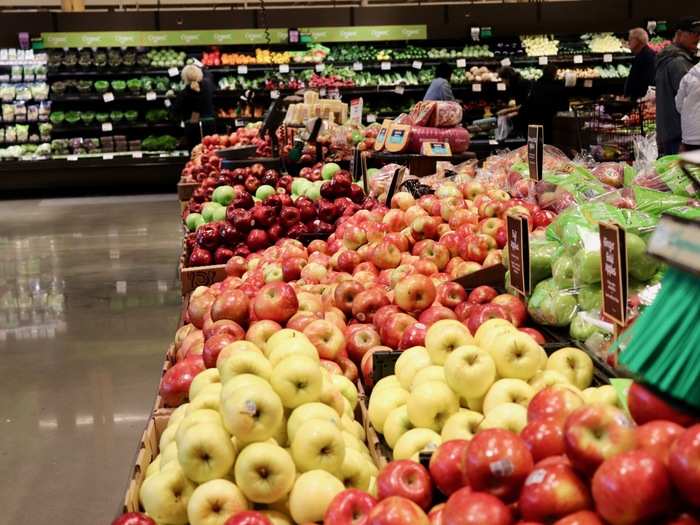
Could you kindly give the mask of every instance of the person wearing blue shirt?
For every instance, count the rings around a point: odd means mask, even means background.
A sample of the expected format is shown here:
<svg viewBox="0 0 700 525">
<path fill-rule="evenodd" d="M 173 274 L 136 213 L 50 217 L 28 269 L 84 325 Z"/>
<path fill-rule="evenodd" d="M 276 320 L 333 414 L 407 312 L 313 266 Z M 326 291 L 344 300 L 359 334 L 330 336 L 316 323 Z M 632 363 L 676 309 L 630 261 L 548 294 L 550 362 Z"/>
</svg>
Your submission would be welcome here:
<svg viewBox="0 0 700 525">
<path fill-rule="evenodd" d="M 452 74 L 452 69 L 450 65 L 444 62 L 437 65 L 435 73 L 435 77 L 431 83 L 424 97 L 423 101 L 454 101 L 455 99 L 450 86 L 449 80 Z"/>
</svg>

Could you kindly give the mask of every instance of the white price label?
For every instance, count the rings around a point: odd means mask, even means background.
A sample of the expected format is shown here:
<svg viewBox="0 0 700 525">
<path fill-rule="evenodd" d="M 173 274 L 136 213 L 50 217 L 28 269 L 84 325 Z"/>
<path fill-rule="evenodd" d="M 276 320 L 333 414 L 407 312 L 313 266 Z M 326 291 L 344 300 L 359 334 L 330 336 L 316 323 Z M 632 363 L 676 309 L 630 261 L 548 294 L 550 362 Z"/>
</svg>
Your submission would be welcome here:
<svg viewBox="0 0 700 525">
<path fill-rule="evenodd" d="M 511 66 L 511 60 L 508 58 L 503 58 L 500 63 L 502 67 L 507 67 Z"/>
<path fill-rule="evenodd" d="M 372 123 L 376 122 L 377 118 L 376 115 L 372 114 L 368 114 L 366 119 L 368 123 Z"/>
<path fill-rule="evenodd" d="M 103 99 L 105 103 L 113 102 L 115 99 L 113 93 L 109 92 L 103 94 Z"/>
<path fill-rule="evenodd" d="M 362 71 L 363 69 L 363 63 L 361 62 L 354 62 L 352 68 L 355 71 Z"/>
<path fill-rule="evenodd" d="M 538 60 L 539 65 L 547 65 L 548 63 L 548 57 L 546 56 L 540 56 Z"/>
<path fill-rule="evenodd" d="M 607 63 L 611 63 L 613 60 L 613 55 L 608 53 L 603 55 L 603 62 Z"/>
<path fill-rule="evenodd" d="M 104 122 L 103 124 L 102 122 L 101 128 L 103 132 L 110 132 L 113 130 L 113 126 L 111 122 Z"/>
<path fill-rule="evenodd" d="M 574 64 L 582 64 L 583 62 L 583 56 L 581 55 L 574 55 L 573 60 Z"/>
<path fill-rule="evenodd" d="M 480 39 L 480 27 L 470 27 L 470 32 L 472 40 L 477 41 L 481 40 Z"/>
<path fill-rule="evenodd" d="M 403 95 L 405 90 L 404 86 L 399 85 L 394 88 L 394 91 L 396 94 Z"/>
<path fill-rule="evenodd" d="M 178 68 L 176 67 L 172 67 L 168 69 L 168 74 L 170 77 L 174 77 L 178 76 L 179 72 Z"/>
<path fill-rule="evenodd" d="M 476 83 L 472 84 L 472 91 L 475 92 L 481 92 L 482 90 L 482 85 L 479 83 Z"/>
<path fill-rule="evenodd" d="M 165 99 L 164 104 L 166 108 L 170 108 L 172 104 L 172 103 L 169 99 Z"/>
<path fill-rule="evenodd" d="M 149 101 L 153 101 L 157 99 L 157 95 L 155 92 L 149 91 L 151 92 L 146 93 L 146 100 Z"/>
<path fill-rule="evenodd" d="M 66 158 L 67 161 L 77 161 L 78 159 L 78 155 L 68 155 Z"/>
<path fill-rule="evenodd" d="M 497 91 L 506 91 L 506 84 L 502 82 L 498 82 L 500 83 L 497 83 Z"/>
<path fill-rule="evenodd" d="M 414 69 L 421 70 L 423 65 L 421 61 L 413 61 L 412 66 Z"/>
<path fill-rule="evenodd" d="M 327 92 L 326 88 L 320 88 L 319 92 L 319 96 L 321 97 L 325 97 Z"/>
<path fill-rule="evenodd" d="M 102 159 L 105 160 L 113 160 L 114 158 L 114 154 L 110 153 L 106 153 L 102 155 Z"/>
<path fill-rule="evenodd" d="M 460 68 L 466 68 L 466 63 L 467 65 L 466 59 L 465 59 L 461 58 L 463 59 L 458 59 L 456 62 L 457 67 Z"/>
<path fill-rule="evenodd" d="M 387 71 L 385 70 L 391 70 L 391 62 L 386 61 L 382 61 L 380 66 L 381 70 Z"/>
<path fill-rule="evenodd" d="M 135 151 L 131 153 L 133 159 L 139 159 L 143 158 L 143 153 L 140 151 Z"/>
<path fill-rule="evenodd" d="M 270 93 L 270 98 L 273 100 L 279 99 L 280 95 L 280 92 L 277 90 L 272 90 Z"/>
<path fill-rule="evenodd" d="M 488 141 L 489 145 L 494 146 L 498 146 L 498 141 L 493 139 L 491 139 Z"/>
<path fill-rule="evenodd" d="M 318 72 L 323 72 L 325 69 L 325 64 L 321 63 L 315 65 L 315 71 Z"/>
<path fill-rule="evenodd" d="M 241 65 L 237 66 L 237 73 L 240 74 L 247 74 L 248 70 L 248 69 L 247 65 Z"/>
<path fill-rule="evenodd" d="M 584 87 L 587 88 L 592 88 L 593 84 L 593 80 L 591 79 L 585 79 L 584 82 Z"/>
<path fill-rule="evenodd" d="M 280 64 L 278 69 L 280 73 L 289 73 L 290 69 L 290 66 L 287 64 Z"/>
<path fill-rule="evenodd" d="M 193 58 L 193 62 L 192 63 L 196 66 L 200 68 L 204 67 L 203 66 L 203 63 L 199 60 L 197 58 Z"/>
<path fill-rule="evenodd" d="M 245 126 L 245 122 L 243 120 L 239 119 L 235 119 L 234 124 L 237 127 L 241 127 Z"/>
</svg>

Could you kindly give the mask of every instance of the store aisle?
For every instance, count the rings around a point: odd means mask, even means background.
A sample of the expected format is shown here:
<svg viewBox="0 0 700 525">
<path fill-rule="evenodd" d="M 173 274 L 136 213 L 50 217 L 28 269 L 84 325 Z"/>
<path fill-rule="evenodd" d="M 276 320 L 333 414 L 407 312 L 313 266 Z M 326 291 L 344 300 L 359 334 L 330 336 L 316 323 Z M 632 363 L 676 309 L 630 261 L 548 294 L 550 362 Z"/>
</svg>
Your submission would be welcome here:
<svg viewBox="0 0 700 525">
<path fill-rule="evenodd" d="M 182 239 L 178 226 L 178 204 L 174 195 L 0 202 L 0 472 L 3 478 L 0 494 L 0 524 L 107 524 L 116 514 L 139 438 L 153 403 L 163 356 L 176 328 L 180 299 L 175 269 Z"/>
</svg>

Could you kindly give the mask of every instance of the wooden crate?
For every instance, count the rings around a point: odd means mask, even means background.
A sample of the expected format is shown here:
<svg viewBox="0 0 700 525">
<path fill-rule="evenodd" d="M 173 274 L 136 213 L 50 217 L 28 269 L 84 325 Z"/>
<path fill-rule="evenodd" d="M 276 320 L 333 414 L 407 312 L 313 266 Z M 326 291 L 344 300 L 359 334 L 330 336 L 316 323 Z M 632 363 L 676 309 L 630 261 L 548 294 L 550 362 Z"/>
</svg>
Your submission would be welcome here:
<svg viewBox="0 0 700 525">
<path fill-rule="evenodd" d="M 161 435 L 167 426 L 171 414 L 162 414 L 154 413 L 149 419 L 140 441 L 133 466 L 130 474 L 129 481 L 122 504 L 121 513 L 128 512 L 136 512 L 140 511 L 139 499 L 139 490 L 145 478 L 146 471 L 149 465 L 158 454 L 159 452 L 158 446 Z"/>
<path fill-rule="evenodd" d="M 199 183 L 195 182 L 178 182 L 177 186 L 177 190 L 178 200 L 183 201 L 189 201 L 195 189 L 199 187 Z"/>
<path fill-rule="evenodd" d="M 161 372 L 161 380 L 165 374 L 175 363 L 175 354 L 174 345 L 171 345 L 168 350 L 166 354 L 165 358 Z M 157 393 L 154 408 L 154 413 L 163 414 L 170 414 L 175 409 L 170 407 L 166 407 L 161 396 Z"/>
<path fill-rule="evenodd" d="M 180 270 L 181 292 L 183 296 L 190 294 L 193 290 L 199 286 L 209 286 L 217 282 L 223 281 L 226 278 L 225 265 L 215 265 L 196 267 L 185 267 L 181 263 Z"/>
<path fill-rule="evenodd" d="M 370 453 L 371 458 L 379 470 L 380 470 L 392 460 L 391 452 L 372 426 L 369 419 L 368 412 L 368 399 L 361 381 L 358 381 L 358 404 L 361 415 L 361 420 L 366 436 L 366 440 Z"/>
</svg>

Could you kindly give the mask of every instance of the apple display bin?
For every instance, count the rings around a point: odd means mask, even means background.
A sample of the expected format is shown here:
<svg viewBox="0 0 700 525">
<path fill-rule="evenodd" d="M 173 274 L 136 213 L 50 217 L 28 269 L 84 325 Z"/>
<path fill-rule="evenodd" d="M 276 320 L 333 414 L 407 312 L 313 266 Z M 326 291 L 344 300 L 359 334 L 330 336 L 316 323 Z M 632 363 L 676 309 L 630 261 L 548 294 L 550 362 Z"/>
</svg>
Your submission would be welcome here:
<svg viewBox="0 0 700 525">
<path fill-rule="evenodd" d="M 357 384 L 358 390 L 358 405 L 361 417 L 361 422 L 365 431 L 366 441 L 370 454 L 372 460 L 378 469 L 381 470 L 392 460 L 392 454 L 391 450 L 385 442 L 371 425 L 368 414 L 367 400 L 368 398 L 365 392 L 364 386 L 358 378 Z"/>
</svg>

